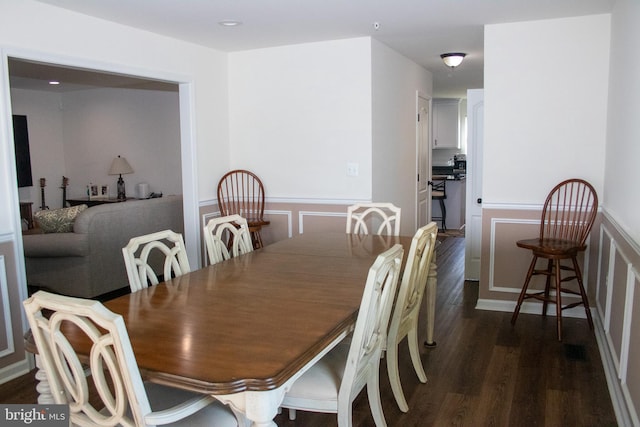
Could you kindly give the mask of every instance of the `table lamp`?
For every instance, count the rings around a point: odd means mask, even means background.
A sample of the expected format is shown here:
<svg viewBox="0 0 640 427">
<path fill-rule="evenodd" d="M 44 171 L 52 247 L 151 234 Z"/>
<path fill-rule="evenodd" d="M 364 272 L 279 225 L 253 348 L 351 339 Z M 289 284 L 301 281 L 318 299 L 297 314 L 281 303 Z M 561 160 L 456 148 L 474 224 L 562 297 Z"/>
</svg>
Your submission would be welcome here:
<svg viewBox="0 0 640 427">
<path fill-rule="evenodd" d="M 119 175 L 117 182 L 117 200 L 126 200 L 125 184 L 121 174 L 129 174 L 134 172 L 132 168 L 125 158 L 118 155 L 113 161 L 109 171 L 109 175 Z"/>
</svg>

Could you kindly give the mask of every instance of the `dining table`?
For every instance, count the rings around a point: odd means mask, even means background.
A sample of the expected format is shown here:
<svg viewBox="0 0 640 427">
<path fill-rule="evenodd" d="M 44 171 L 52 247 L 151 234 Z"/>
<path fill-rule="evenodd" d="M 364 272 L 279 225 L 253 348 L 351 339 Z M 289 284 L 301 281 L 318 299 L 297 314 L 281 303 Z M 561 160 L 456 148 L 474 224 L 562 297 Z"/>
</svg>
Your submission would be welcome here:
<svg viewBox="0 0 640 427">
<path fill-rule="evenodd" d="M 253 426 L 276 426 L 274 419 L 285 394 L 294 381 L 342 340 L 353 330 L 369 269 L 378 255 L 398 242 L 404 246 L 406 259 L 412 237 L 397 236 L 358 235 L 326 232 L 302 234 L 264 247 L 246 254 L 175 277 L 156 285 L 104 302 L 108 309 L 123 316 L 138 366 L 144 380 L 214 396 L 235 410 L 243 413 Z M 436 277 L 434 263 L 427 285 L 427 341 L 433 337 Z M 39 374 L 40 403 L 48 402 L 45 374 Z"/>
</svg>

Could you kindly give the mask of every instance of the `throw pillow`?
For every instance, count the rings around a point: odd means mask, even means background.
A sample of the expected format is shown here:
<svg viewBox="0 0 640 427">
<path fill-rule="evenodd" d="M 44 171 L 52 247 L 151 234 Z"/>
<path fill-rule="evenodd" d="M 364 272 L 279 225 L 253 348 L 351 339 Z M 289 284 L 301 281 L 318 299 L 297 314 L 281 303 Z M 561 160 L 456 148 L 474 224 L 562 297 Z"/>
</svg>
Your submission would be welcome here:
<svg viewBox="0 0 640 427">
<path fill-rule="evenodd" d="M 79 213 L 87 208 L 87 204 L 83 204 L 66 208 L 51 210 L 45 210 L 39 211 L 34 214 L 34 217 L 40 229 L 45 233 L 57 233 L 72 232 L 75 219 Z"/>
</svg>

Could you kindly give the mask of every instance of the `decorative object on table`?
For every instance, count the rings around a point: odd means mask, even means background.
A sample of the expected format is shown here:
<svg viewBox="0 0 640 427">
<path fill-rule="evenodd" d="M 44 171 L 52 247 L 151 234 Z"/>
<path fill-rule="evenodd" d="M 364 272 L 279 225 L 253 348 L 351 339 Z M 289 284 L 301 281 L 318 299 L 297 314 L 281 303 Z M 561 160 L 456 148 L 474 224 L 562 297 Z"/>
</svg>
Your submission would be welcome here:
<svg viewBox="0 0 640 427">
<path fill-rule="evenodd" d="M 117 182 L 117 200 L 126 200 L 126 195 L 125 184 L 121 174 L 130 174 L 134 172 L 132 168 L 125 158 L 118 155 L 113 161 L 109 171 L 109 175 L 119 175 Z"/>
<path fill-rule="evenodd" d="M 87 205 L 85 204 L 65 208 L 49 210 L 42 210 L 35 213 L 34 216 L 36 222 L 43 233 L 68 233 L 73 232 L 73 227 L 75 219 L 79 213 L 87 209 Z"/>
<path fill-rule="evenodd" d="M 589 327 L 593 330 L 593 321 L 577 258 L 579 253 L 585 251 L 587 247 L 586 241 L 595 220 L 598 209 L 598 198 L 595 190 L 591 184 L 581 179 L 568 179 L 556 185 L 549 194 L 544 204 L 541 218 L 539 236 L 535 238 L 516 241 L 518 247 L 531 250 L 532 260 L 511 320 L 512 326 L 515 324 L 524 299 L 534 298 L 543 302 L 541 315 L 546 316 L 548 303 L 556 304 L 557 341 L 562 341 L 562 311 L 580 305 L 584 306 Z M 527 292 L 533 275 L 546 275 L 544 291 Z M 579 301 L 562 305 L 563 294 L 576 295 L 580 297 Z M 546 268 L 536 269 L 538 258 L 546 259 Z M 566 284 L 573 280 L 577 281 L 578 289 L 567 288 Z M 571 260 L 571 265 L 562 265 L 562 260 Z M 563 277 L 563 271 L 570 274 Z"/>
<path fill-rule="evenodd" d="M 451 68 L 452 69 L 460 65 L 466 56 L 466 54 L 464 53 L 445 53 L 440 55 L 442 59 L 446 66 Z"/>
<path fill-rule="evenodd" d="M 87 187 L 87 199 L 89 200 L 96 199 L 98 196 L 98 186 L 94 184 L 90 183 Z"/>
<path fill-rule="evenodd" d="M 264 219 L 264 212 L 265 194 L 263 185 L 258 176 L 251 172 L 246 170 L 234 170 L 227 173 L 220 179 L 217 190 L 218 202 L 221 216 L 228 216 L 234 214 L 238 214 L 246 219 L 252 239 L 254 250 L 263 247 L 261 236 L 261 230 L 263 226 L 270 224 L 270 221 Z"/>
<path fill-rule="evenodd" d="M 41 204 L 40 208 L 43 210 L 47 210 L 50 208 L 46 205 L 45 200 L 45 191 L 44 189 L 46 185 L 46 179 L 44 178 L 40 178 L 41 199 Z"/>
<path fill-rule="evenodd" d="M 100 197 L 106 199 L 110 198 L 109 197 L 109 186 L 107 185 L 101 185 L 100 190 Z"/>
<path fill-rule="evenodd" d="M 391 203 L 359 203 L 348 207 L 347 214 L 346 234 L 369 234 L 369 226 L 371 229 L 371 234 L 380 235 L 384 234 L 387 235 L 399 236 L 400 232 L 401 209 Z"/>
<path fill-rule="evenodd" d="M 62 189 L 62 208 L 63 208 L 67 207 L 66 194 L 67 187 L 69 182 L 69 179 L 63 175 L 62 180 L 62 184 L 60 188 Z"/>
<path fill-rule="evenodd" d="M 141 199 L 145 199 L 149 198 L 150 192 L 148 183 L 138 183 L 136 186 L 136 198 Z"/>
</svg>

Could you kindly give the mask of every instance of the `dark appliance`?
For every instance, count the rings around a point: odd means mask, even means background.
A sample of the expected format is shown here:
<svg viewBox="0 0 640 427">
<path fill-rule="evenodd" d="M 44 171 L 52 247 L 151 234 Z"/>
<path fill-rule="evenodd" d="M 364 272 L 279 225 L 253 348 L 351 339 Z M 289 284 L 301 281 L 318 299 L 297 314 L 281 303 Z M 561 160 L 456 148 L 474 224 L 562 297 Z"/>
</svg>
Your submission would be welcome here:
<svg viewBox="0 0 640 427">
<path fill-rule="evenodd" d="M 454 160 L 453 173 L 456 174 L 465 174 L 466 172 L 466 160 Z"/>
<path fill-rule="evenodd" d="M 27 117 L 23 115 L 13 115 L 13 123 L 14 141 L 17 181 L 18 187 L 26 187 L 33 186 L 31 165 L 30 158 L 29 142 L 27 126 Z"/>
</svg>

